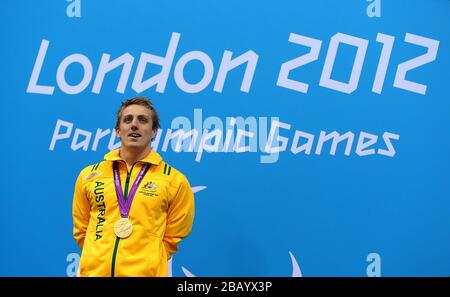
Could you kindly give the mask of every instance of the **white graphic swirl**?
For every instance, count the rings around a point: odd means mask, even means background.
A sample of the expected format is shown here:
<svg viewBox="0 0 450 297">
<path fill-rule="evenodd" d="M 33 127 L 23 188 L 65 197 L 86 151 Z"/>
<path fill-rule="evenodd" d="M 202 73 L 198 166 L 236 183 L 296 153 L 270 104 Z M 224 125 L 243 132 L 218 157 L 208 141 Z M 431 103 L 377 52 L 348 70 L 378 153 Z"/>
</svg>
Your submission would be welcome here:
<svg viewBox="0 0 450 297">
<path fill-rule="evenodd" d="M 195 186 L 197 187 L 192 187 L 193 194 L 194 193 L 199 192 L 207 188 L 206 186 Z"/>
<path fill-rule="evenodd" d="M 293 272 L 292 273 L 292 277 L 302 277 L 302 274 L 299 266 L 293 254 L 289 251 L 289 254 L 291 259 Z"/>
<path fill-rule="evenodd" d="M 197 277 L 193 274 L 188 270 L 186 268 L 182 266 L 181 268 L 186 277 Z"/>
<path fill-rule="evenodd" d="M 300 267 L 294 255 L 289 251 L 290 259 L 291 257 L 292 267 L 292 277 L 302 277 L 302 275 Z M 182 266 L 181 268 L 186 277 L 195 277 L 195 275 L 186 268 Z"/>
</svg>

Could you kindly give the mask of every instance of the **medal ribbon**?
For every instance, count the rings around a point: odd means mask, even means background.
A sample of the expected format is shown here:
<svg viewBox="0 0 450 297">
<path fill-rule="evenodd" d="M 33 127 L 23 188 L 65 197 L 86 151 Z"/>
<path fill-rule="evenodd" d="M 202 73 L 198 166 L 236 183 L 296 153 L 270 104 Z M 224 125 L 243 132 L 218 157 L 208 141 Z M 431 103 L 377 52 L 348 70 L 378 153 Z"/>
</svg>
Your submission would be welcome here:
<svg viewBox="0 0 450 297">
<path fill-rule="evenodd" d="M 120 210 L 121 216 L 123 218 L 128 218 L 132 202 L 138 187 L 149 168 L 149 164 L 145 163 L 142 167 L 132 186 L 131 191 L 130 189 L 126 202 L 124 199 L 124 195 L 122 189 L 119 170 L 118 166 L 118 162 L 114 162 L 113 165 L 114 178 L 114 182 Z"/>
</svg>

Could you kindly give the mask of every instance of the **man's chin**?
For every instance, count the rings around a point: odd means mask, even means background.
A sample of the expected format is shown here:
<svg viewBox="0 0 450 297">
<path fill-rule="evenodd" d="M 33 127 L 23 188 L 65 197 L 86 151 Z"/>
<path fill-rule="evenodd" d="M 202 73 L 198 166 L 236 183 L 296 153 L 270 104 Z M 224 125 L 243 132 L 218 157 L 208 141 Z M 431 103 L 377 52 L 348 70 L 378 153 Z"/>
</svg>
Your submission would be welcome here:
<svg viewBox="0 0 450 297">
<path fill-rule="evenodd" d="M 126 143 L 122 143 L 122 147 L 126 149 L 133 150 L 142 150 L 148 147 L 150 147 L 150 143 L 146 144 L 144 144 L 136 142 L 128 142 Z"/>
</svg>

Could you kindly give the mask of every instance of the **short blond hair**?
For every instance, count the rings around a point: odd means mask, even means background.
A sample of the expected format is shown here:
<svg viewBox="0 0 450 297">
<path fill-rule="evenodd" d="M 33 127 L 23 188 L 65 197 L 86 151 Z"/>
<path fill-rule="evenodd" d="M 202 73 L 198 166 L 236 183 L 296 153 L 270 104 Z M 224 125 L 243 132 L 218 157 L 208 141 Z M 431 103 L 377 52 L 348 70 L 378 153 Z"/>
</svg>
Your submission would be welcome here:
<svg viewBox="0 0 450 297">
<path fill-rule="evenodd" d="M 152 124 L 152 130 L 156 130 L 160 128 L 160 122 L 158 113 L 154 107 L 150 99 L 146 97 L 135 97 L 126 100 L 121 103 L 121 106 L 117 112 L 115 129 L 117 130 L 119 127 L 120 121 L 122 114 L 123 110 L 127 107 L 131 105 L 140 105 L 145 107 L 149 109 L 151 114 Z"/>
</svg>

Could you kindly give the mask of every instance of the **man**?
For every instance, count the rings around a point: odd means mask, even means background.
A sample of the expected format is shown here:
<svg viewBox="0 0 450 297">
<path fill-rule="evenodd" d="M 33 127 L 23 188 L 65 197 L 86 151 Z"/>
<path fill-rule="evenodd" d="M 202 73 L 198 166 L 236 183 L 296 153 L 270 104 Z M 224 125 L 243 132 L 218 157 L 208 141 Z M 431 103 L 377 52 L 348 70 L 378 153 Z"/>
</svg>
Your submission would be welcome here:
<svg viewBox="0 0 450 297">
<path fill-rule="evenodd" d="M 117 114 L 115 130 L 121 141 L 121 148 L 107 153 L 102 162 L 84 168 L 79 175 L 75 187 L 73 202 L 74 237 L 82 251 L 78 275 L 83 276 L 168 276 L 168 261 L 177 250 L 179 242 L 191 232 L 194 215 L 194 197 L 188 181 L 184 175 L 163 161 L 160 155 L 151 149 L 150 144 L 160 126 L 158 114 L 149 100 L 141 96 L 124 101 Z"/>
</svg>

